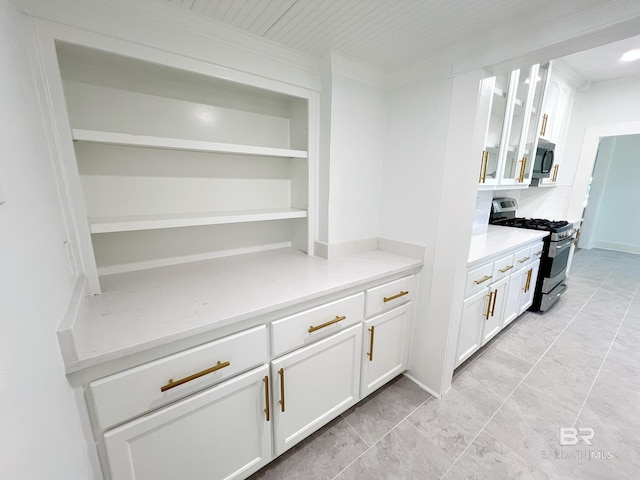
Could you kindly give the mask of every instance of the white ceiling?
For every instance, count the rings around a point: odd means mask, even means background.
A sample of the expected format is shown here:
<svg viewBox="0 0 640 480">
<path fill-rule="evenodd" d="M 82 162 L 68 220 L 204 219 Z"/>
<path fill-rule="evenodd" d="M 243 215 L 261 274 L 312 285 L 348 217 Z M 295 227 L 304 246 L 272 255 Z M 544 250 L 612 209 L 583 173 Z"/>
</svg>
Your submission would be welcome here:
<svg viewBox="0 0 640 480">
<path fill-rule="evenodd" d="M 640 60 L 629 62 L 623 62 L 619 60 L 622 54 L 633 49 L 640 49 L 640 36 L 636 36 L 564 57 L 560 60 L 567 65 L 584 80 L 594 83 L 629 76 L 640 76 Z"/>
<path fill-rule="evenodd" d="M 181 9 L 188 14 L 231 25 L 266 39 L 306 53 L 318 59 L 333 50 L 352 58 L 390 73 L 424 62 L 445 57 L 457 59 L 474 55 L 496 46 L 523 40 L 527 33 L 544 38 L 546 33 L 581 24 L 587 31 L 589 18 L 603 18 L 624 4 L 625 14 L 640 15 L 640 1 L 636 0 L 146 0 L 150 2 Z M 605 49 L 595 58 L 576 55 L 567 59 L 570 66 L 586 79 L 598 81 L 609 75 L 627 74 L 628 70 L 618 70 L 608 58 L 616 56 Z"/>
</svg>

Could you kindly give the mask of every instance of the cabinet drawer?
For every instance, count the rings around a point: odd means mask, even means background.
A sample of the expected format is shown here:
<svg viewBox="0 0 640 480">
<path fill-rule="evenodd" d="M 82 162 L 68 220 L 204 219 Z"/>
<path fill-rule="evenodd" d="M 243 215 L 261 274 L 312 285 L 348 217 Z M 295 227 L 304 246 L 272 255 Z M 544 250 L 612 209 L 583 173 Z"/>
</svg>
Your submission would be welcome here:
<svg viewBox="0 0 640 480">
<path fill-rule="evenodd" d="M 100 426 L 104 429 L 110 426 L 169 403 L 249 369 L 267 362 L 266 326 L 259 326 L 128 370 L 92 382 L 89 387 L 95 408 L 96 417 Z M 175 384 L 184 379 L 182 384 L 175 386 L 168 386 L 171 378 Z M 221 367 L 214 371 L 206 372 L 216 366 Z M 164 393 L 160 387 L 165 387 Z"/>
<path fill-rule="evenodd" d="M 494 262 L 493 275 L 491 282 L 496 281 L 508 275 L 513 271 L 515 267 L 514 262 L 514 254 L 510 254 Z"/>
<path fill-rule="evenodd" d="M 542 241 L 535 244 L 530 247 L 529 255 L 531 258 L 530 262 L 532 263 L 536 261 L 541 259 L 544 249 L 544 241 L 543 243 Z"/>
<path fill-rule="evenodd" d="M 374 315 L 380 312 L 384 311 L 411 300 L 413 297 L 414 283 L 415 279 L 414 275 L 412 275 L 375 287 L 371 288 L 366 291 L 366 298 L 365 313 L 367 317 Z"/>
<path fill-rule="evenodd" d="M 480 291 L 486 287 L 491 283 L 493 276 L 493 263 L 487 264 L 469 271 L 467 277 L 465 291 L 465 298 L 466 298 Z"/>
<path fill-rule="evenodd" d="M 517 269 L 521 268 L 531 262 L 531 257 L 530 252 L 531 248 L 532 247 L 528 246 L 517 250 L 514 256 L 514 270 L 519 270 Z"/>
<path fill-rule="evenodd" d="M 272 355 L 277 356 L 304 345 L 310 344 L 318 339 L 337 332 L 362 320 L 364 303 L 364 293 L 360 293 L 336 301 L 313 308 L 273 322 L 272 327 Z"/>
</svg>

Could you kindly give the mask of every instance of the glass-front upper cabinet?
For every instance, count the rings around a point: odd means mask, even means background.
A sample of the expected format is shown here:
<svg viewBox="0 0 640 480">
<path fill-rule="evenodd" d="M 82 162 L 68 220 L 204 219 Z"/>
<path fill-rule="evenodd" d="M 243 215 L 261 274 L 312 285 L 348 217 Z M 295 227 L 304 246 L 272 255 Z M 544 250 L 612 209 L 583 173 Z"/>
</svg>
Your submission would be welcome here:
<svg viewBox="0 0 640 480">
<path fill-rule="evenodd" d="M 506 123 L 508 111 L 508 98 L 510 82 L 510 76 L 507 72 L 506 74 L 500 75 L 484 79 L 481 86 L 481 97 L 489 100 L 489 115 L 480 165 L 479 183 L 482 185 L 497 185 L 499 177 L 498 172 L 501 144 L 503 140 L 503 133 Z"/>
<path fill-rule="evenodd" d="M 550 65 L 547 63 L 538 67 L 537 74 L 529 76 L 534 83 L 532 93 L 532 103 L 529 116 L 528 127 L 524 136 L 524 149 L 523 156 L 527 158 L 527 162 L 524 170 L 523 183 L 528 186 L 531 181 L 531 175 L 535 159 L 539 135 L 538 128 L 540 116 L 542 115 L 542 103 L 550 72 Z"/>
<path fill-rule="evenodd" d="M 513 106 L 511 120 L 508 130 L 508 140 L 505 150 L 505 154 L 501 179 L 499 183 L 505 185 L 528 185 L 528 173 L 532 162 L 531 151 L 533 144 L 528 144 L 528 136 L 530 132 L 530 127 L 537 128 L 537 123 L 534 110 L 539 111 L 539 107 L 534 109 L 534 100 L 538 76 L 539 65 L 534 65 L 527 70 L 523 69 L 512 72 L 512 76 L 517 78 L 512 94 L 511 102 Z"/>
<path fill-rule="evenodd" d="M 541 70 L 538 64 L 526 69 L 519 69 L 512 72 L 483 80 L 481 87 L 481 98 L 490 98 L 490 104 L 483 151 L 480 165 L 479 186 L 490 187 L 500 185 L 525 186 L 529 184 L 537 140 L 537 125 L 547 72 L 546 64 Z"/>
</svg>

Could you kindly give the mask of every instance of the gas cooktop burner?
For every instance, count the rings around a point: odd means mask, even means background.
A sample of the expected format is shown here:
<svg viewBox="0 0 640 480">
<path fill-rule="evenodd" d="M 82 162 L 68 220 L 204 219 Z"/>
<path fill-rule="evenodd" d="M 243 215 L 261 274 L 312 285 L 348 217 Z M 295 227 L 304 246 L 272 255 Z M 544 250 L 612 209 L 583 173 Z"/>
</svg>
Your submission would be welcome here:
<svg viewBox="0 0 640 480">
<path fill-rule="evenodd" d="M 533 229 L 554 232 L 561 230 L 570 223 L 566 221 L 555 221 L 544 219 L 536 219 L 517 217 L 516 218 L 502 219 L 495 222 L 497 225 L 509 226 L 521 228 Z"/>
</svg>

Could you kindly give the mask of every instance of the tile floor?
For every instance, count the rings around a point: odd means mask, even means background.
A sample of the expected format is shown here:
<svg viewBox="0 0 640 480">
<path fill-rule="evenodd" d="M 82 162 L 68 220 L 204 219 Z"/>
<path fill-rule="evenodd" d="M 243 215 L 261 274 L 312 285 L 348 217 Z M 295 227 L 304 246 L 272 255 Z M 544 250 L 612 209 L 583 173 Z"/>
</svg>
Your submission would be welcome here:
<svg viewBox="0 0 640 480">
<path fill-rule="evenodd" d="M 594 249 L 580 251 L 574 256 L 568 293 L 545 315 L 526 313 L 506 328 L 490 343 L 455 372 L 451 390 L 441 400 L 431 397 L 402 375 L 361 402 L 253 476 L 251 480 L 324 479 L 385 479 L 490 479 L 619 480 L 640 478 L 640 256 Z M 560 444 L 560 427 L 579 429 L 566 431 L 565 446 Z M 584 434 L 590 445 L 572 433 Z"/>
</svg>

